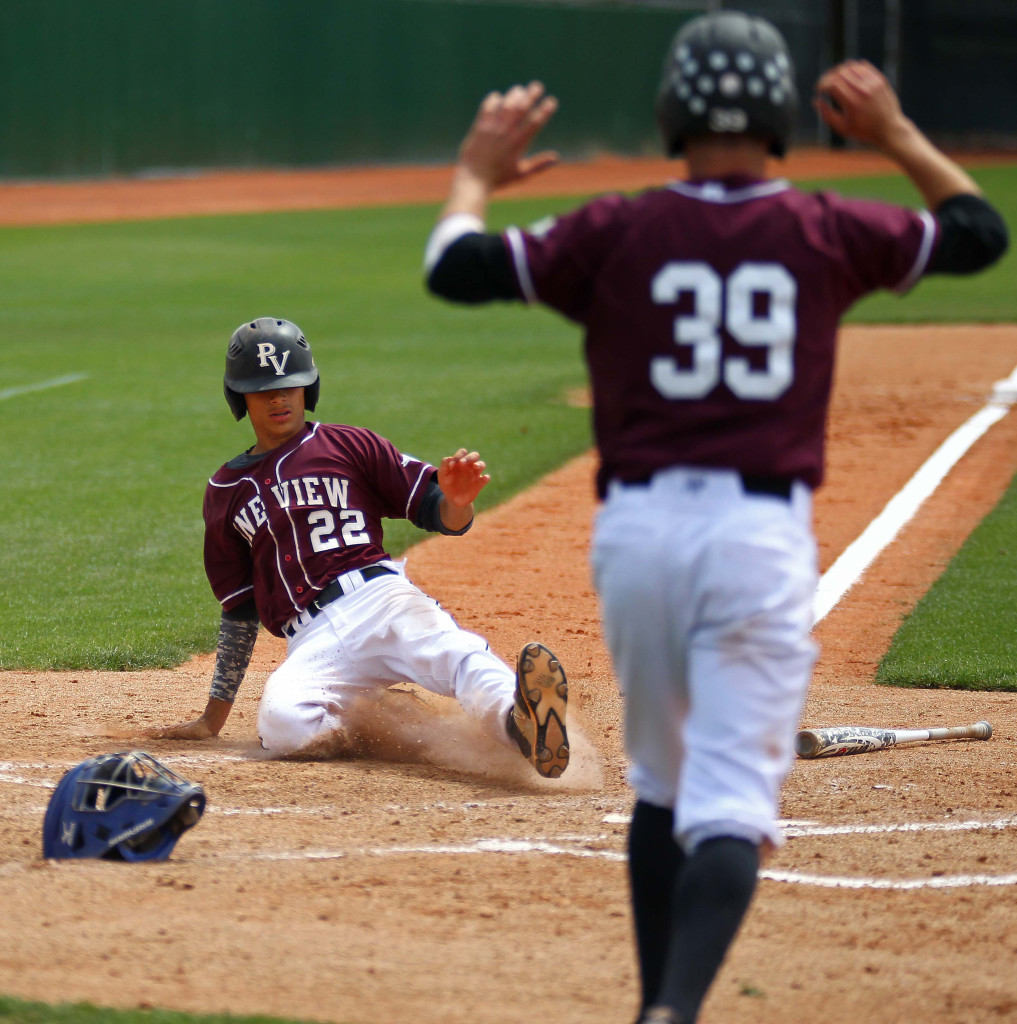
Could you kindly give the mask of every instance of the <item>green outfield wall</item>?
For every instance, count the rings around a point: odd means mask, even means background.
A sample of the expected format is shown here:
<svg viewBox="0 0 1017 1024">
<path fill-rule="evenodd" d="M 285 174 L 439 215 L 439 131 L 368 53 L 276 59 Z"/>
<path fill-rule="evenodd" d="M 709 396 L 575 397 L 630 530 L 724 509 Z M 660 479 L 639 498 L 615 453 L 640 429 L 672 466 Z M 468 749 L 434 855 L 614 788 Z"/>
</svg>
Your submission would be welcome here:
<svg viewBox="0 0 1017 1024">
<path fill-rule="evenodd" d="M 0 176 L 7 178 L 74 177 L 214 167 L 305 166 L 372 161 L 449 160 L 483 93 L 539 76 L 561 100 L 563 113 L 547 134 L 546 143 L 576 158 L 601 150 L 640 152 L 657 146 L 651 108 L 667 38 L 690 16 L 686 11 L 620 5 L 410 0 L 3 0 L 0 4 Z"/>
<path fill-rule="evenodd" d="M 652 108 L 668 38 L 688 19 L 716 0 L 366 0 L 0 0 L 0 179 L 73 178 L 221 167 L 301 167 L 371 162 L 448 161 L 484 92 L 538 77 L 561 99 L 561 110 L 543 140 L 573 160 L 604 151 L 633 154 L 659 152 Z M 893 74 L 906 108 L 935 140 L 951 145 L 1017 146 L 1017 0 L 893 0 L 810 0 L 735 0 L 726 4 L 771 18 L 785 34 L 796 63 L 801 97 L 797 141 L 826 141 L 809 104 L 813 84 L 823 69 L 844 56 L 863 56 Z"/>
</svg>

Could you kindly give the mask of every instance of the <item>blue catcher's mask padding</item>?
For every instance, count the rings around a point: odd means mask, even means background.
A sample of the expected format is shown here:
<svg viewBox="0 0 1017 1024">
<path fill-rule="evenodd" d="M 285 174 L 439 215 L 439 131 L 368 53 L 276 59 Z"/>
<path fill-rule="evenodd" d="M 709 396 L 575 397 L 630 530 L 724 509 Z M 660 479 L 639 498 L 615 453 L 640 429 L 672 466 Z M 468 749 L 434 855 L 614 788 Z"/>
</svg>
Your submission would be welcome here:
<svg viewBox="0 0 1017 1024">
<path fill-rule="evenodd" d="M 98 756 L 81 763 L 63 776 L 52 796 L 46 812 L 43 828 L 43 857 L 48 858 L 101 858 L 129 861 L 166 860 L 182 833 L 197 824 L 205 808 L 206 798 L 202 786 L 185 780 L 143 751 L 131 751 Z"/>
</svg>

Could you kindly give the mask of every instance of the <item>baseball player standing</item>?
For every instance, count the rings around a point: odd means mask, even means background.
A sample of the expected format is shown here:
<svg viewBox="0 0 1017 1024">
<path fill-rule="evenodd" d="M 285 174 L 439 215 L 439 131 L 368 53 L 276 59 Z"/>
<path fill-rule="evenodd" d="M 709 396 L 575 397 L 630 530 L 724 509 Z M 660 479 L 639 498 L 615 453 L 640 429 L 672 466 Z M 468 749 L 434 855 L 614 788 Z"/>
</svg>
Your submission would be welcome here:
<svg viewBox="0 0 1017 1024">
<path fill-rule="evenodd" d="M 238 326 L 228 345 L 224 386 L 226 398 L 237 421 L 249 414 L 256 444 L 221 467 L 208 483 L 203 504 L 205 572 L 223 610 L 214 671 L 207 707 L 198 720 L 148 731 L 155 738 L 201 739 L 220 734 L 251 659 L 260 623 L 288 643 L 286 660 L 268 677 L 256 723 L 263 747 L 273 756 L 312 755 L 333 748 L 355 698 L 406 680 L 435 693 L 455 697 L 467 712 L 486 723 L 501 742 L 518 747 L 542 777 L 558 778 L 569 763 L 566 676 L 555 656 L 539 642 L 523 646 L 515 673 L 496 657 L 482 638 L 462 629 L 439 605 L 406 579 L 401 563 L 391 560 L 383 546 L 382 518 L 408 518 L 424 530 L 460 536 L 472 526 L 475 498 L 490 479 L 478 454 L 461 449 L 434 466 L 397 450 L 389 441 L 364 428 L 306 421 L 317 402 L 321 381 L 306 338 L 295 323 L 264 317 Z"/>
<path fill-rule="evenodd" d="M 687 158 L 688 178 L 634 197 L 603 196 L 542 227 L 488 235 L 483 223 L 492 192 L 553 165 L 554 153 L 526 156 L 528 145 L 557 109 L 538 82 L 486 96 L 460 151 L 448 201 L 426 247 L 427 286 L 449 300 L 474 303 L 497 299 L 544 303 L 582 326 L 593 395 L 600 506 L 594 531 L 592 561 L 607 640 L 625 701 L 625 733 L 636 800 L 629 838 L 630 885 L 642 985 L 640 1021 L 692 1023 L 751 902 L 762 850 L 780 843 L 776 808 L 817 649 L 810 637 L 817 574 L 810 496 L 822 479 L 824 434 L 839 319 L 857 299 L 878 288 L 907 292 L 924 274 L 974 272 L 994 262 L 1007 247 L 1006 227 L 967 173 L 935 148 L 904 114 L 885 77 L 870 64 L 851 60 L 820 77 L 816 102 L 821 116 L 838 134 L 878 147 L 910 176 L 931 212 L 799 191 L 765 171 L 768 156 L 783 156 L 795 117 L 795 77 L 785 42 L 770 23 L 726 10 L 695 19 L 679 32 L 668 52 L 656 111 L 669 154 Z"/>
</svg>

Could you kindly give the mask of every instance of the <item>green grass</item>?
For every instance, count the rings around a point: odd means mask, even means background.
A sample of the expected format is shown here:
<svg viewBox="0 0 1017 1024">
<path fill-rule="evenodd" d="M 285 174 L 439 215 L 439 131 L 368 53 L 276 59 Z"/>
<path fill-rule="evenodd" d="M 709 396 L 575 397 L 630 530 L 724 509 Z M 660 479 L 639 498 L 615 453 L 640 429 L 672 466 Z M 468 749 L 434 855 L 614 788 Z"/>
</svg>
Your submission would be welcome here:
<svg viewBox="0 0 1017 1024">
<path fill-rule="evenodd" d="M 437 211 L 430 206 L 181 219 L 133 223 L 0 230 L 0 279 L 5 282 L 5 335 L 0 347 L 0 393 L 73 373 L 88 375 L 77 383 L 0 400 L 5 428 L 0 514 L 4 588 L 0 589 L 0 667 L 130 669 L 172 665 L 214 645 L 219 612 L 201 572 L 201 497 L 206 479 L 221 463 L 251 443 L 248 423 L 234 424 L 220 392 L 226 340 L 237 323 L 256 315 L 281 315 L 299 322 L 312 341 L 323 378 L 320 418 L 371 426 L 412 454 L 435 460 L 462 444 L 481 451 L 495 478 L 480 500 L 482 510 L 500 502 L 590 445 L 589 412 L 569 405 L 564 396 L 585 381 L 579 329 L 547 310 L 502 303 L 480 311 L 447 306 L 424 293 L 420 271 L 423 244 Z M 862 302 L 852 315 L 859 319 L 1017 320 L 1011 258 L 974 281 L 924 281 L 907 300 L 882 296 Z M 575 198 L 496 203 L 490 224 L 525 223 L 580 202 Z M 1013 223 L 1017 223 L 1017 167 L 980 170 L 976 175 Z M 918 200 L 899 177 L 825 182 L 841 191 L 909 202 Z M 388 528 L 389 549 L 397 555 L 422 535 L 399 521 Z"/>
<path fill-rule="evenodd" d="M 876 681 L 883 684 L 909 687 L 1017 691 L 1017 480 L 1013 481 L 997 507 L 974 530 L 949 566 L 902 624 L 891 647 L 879 665 Z"/>
<path fill-rule="evenodd" d="M 85 1003 L 55 1005 L 51 1006 L 36 1002 L 29 1002 L 0 996 L 0 1021 L 9 1024 L 301 1024 L 297 1021 L 264 1016 L 195 1015 L 155 1009 L 149 1010 L 117 1010 Z"/>
</svg>

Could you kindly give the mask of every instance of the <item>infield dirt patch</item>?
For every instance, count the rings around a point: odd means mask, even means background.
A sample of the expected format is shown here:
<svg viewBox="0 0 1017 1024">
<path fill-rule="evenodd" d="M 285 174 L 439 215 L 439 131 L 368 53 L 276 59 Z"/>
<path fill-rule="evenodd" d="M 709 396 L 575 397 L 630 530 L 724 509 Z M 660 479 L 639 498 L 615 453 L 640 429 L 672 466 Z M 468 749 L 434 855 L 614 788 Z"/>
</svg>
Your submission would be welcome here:
<svg viewBox="0 0 1017 1024">
<path fill-rule="evenodd" d="M 635 1016 L 636 986 L 623 853 L 631 797 L 625 784 L 619 701 L 603 644 L 586 555 L 593 509 L 593 457 L 586 454 L 499 508 L 484 512 L 465 538 L 429 538 L 408 553 L 408 574 L 510 663 L 523 642 L 541 638 L 560 656 L 571 680 L 575 758 L 563 780 L 543 782 L 511 752 L 490 748 L 451 703 L 399 689 L 363 713 L 364 750 L 346 761 L 281 763 L 260 760 L 253 723 L 263 681 L 284 650 L 264 634 L 231 719 L 219 741 L 142 743 L 126 739 L 147 725 L 182 720 L 206 702 L 210 657 L 201 657 L 173 671 L 136 673 L 5 673 L 0 701 L 0 895 L 8 940 L 0 953 L 0 991 L 28 998 L 215 1012 L 260 1013 L 319 1021 L 514 1024 L 535 1018 L 563 1024 L 618 1024 Z M 802 724 L 945 725 L 988 719 L 996 730 L 992 741 L 917 745 L 859 757 L 796 763 L 786 787 L 782 814 L 801 825 L 770 863 L 745 927 L 704 1009 L 701 1021 L 767 1024 L 818 1016 L 837 1024 L 869 1019 L 977 1022 L 1017 1019 L 1015 892 L 1017 720 L 1013 695 L 874 687 L 873 673 L 897 626 L 1003 491 L 1013 471 L 1017 421 L 1012 413 L 991 429 L 816 632 L 823 649 Z M 815 502 L 823 569 L 853 540 L 948 434 L 982 406 L 994 383 L 1015 368 L 1017 326 L 849 328 L 843 332 L 830 428 L 828 481 Z M 139 744 L 208 790 L 210 810 L 164 865 L 41 861 L 41 819 L 53 785 L 65 769 L 96 753 Z M 112 215 L 137 217 L 258 208 L 232 205 L 239 176 L 207 176 L 229 187 L 198 201 L 201 180 L 131 183 Z M 638 187 L 674 172 L 659 162 L 603 161 L 545 181 L 547 194 Z M 269 175 L 258 188 L 279 207 L 321 178 L 311 206 L 341 203 L 344 181 L 367 189 L 366 171 L 324 175 Z M 439 200 L 449 169 L 433 168 L 427 193 L 411 200 L 383 177 L 374 202 Z M 57 186 L 63 203 L 79 188 L 88 205 L 77 217 L 48 205 L 54 220 L 91 219 L 106 201 L 83 186 Z M 843 161 L 820 170 L 802 154 L 788 162 L 790 174 L 847 173 Z M 177 190 L 178 205 L 143 205 L 136 195 Z M 1 223 L 17 223 L 11 204 L 12 186 L 0 188 Z M 45 186 L 14 186 L 24 198 Z M 112 182 L 93 186 L 112 198 Z"/>
</svg>

